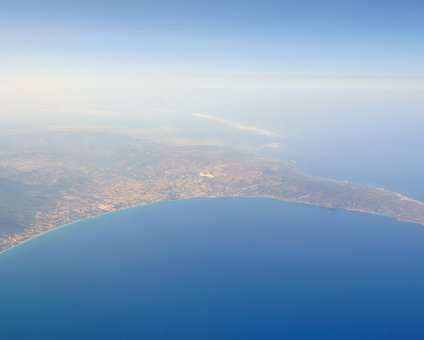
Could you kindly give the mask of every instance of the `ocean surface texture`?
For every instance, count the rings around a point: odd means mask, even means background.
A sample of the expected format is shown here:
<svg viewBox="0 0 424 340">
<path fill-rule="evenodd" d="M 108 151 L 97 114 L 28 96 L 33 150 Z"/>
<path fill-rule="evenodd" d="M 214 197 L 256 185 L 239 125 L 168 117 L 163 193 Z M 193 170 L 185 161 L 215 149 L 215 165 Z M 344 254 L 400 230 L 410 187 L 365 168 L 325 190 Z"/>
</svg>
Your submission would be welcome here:
<svg viewBox="0 0 424 340">
<path fill-rule="evenodd" d="M 291 204 L 262 199 L 225 198 L 221 199 L 194 199 L 159 203 L 109 214 L 93 219 L 81 221 L 44 235 L 0 255 L 0 338 L 103 338 L 188 338 L 217 339 L 221 338 L 358 339 L 424 339 L 424 227 L 396 221 L 383 217 Z"/>
</svg>

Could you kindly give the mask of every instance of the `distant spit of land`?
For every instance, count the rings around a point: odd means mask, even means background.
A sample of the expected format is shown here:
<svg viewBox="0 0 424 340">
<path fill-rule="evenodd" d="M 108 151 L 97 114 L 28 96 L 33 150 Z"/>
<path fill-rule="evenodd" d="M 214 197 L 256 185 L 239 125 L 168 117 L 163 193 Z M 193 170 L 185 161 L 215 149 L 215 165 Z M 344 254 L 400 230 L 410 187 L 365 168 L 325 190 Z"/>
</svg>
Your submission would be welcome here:
<svg viewBox="0 0 424 340">
<path fill-rule="evenodd" d="M 242 150 L 224 147 L 195 145 L 173 145 L 156 143 L 134 136 L 108 132 L 52 130 L 39 132 L 16 130 L 0 135 L 0 248 L 0 252 L 54 228 L 80 219 L 97 216 L 103 213 L 158 201 L 194 197 L 213 197 L 234 196 L 270 198 L 291 202 L 383 215 L 405 221 L 424 224 L 424 203 L 388 190 L 341 181 L 310 176 L 297 170 L 292 162 L 279 161 Z"/>
</svg>

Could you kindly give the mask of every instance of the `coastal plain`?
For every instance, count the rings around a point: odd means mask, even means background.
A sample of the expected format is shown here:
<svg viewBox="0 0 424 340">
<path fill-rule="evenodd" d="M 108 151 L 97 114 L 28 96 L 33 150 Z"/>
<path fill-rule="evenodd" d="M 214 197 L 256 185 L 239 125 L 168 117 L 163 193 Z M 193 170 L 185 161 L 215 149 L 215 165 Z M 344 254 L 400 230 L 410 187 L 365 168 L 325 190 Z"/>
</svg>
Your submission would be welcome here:
<svg viewBox="0 0 424 340">
<path fill-rule="evenodd" d="M 55 228 L 78 220 L 97 216 L 104 213 L 159 201 L 196 197 L 216 197 L 235 196 L 279 199 L 283 201 L 382 215 L 424 225 L 424 203 L 389 190 L 343 181 L 321 178 L 306 174 L 297 169 L 293 162 L 278 160 L 260 155 L 248 150 L 217 146 L 164 144 L 159 141 L 146 140 L 139 136 L 107 131 L 78 131 L 49 129 L 41 131 L 11 130 L 1 135 L 0 169 L 0 252 Z"/>
</svg>

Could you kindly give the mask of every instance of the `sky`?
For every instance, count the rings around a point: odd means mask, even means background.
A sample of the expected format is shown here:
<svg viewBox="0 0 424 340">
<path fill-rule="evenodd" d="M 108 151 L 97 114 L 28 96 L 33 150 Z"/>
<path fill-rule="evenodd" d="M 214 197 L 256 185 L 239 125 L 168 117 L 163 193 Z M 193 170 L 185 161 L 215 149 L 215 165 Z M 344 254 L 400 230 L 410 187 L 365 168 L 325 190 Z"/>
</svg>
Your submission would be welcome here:
<svg viewBox="0 0 424 340">
<path fill-rule="evenodd" d="M 422 18 L 424 3 L 419 0 L 354 0 L 271 0 L 193 1 L 93 0 L 0 0 L 0 45 L 1 57 L 0 72 L 71 72 L 176 74 L 318 75 L 372 75 L 409 76 L 424 75 L 424 22 Z"/>
<path fill-rule="evenodd" d="M 317 175 L 379 185 L 420 197 L 414 178 L 422 178 L 424 163 L 420 146 L 424 144 L 424 22 L 424 2 L 420 0 L 213 0 L 147 1 L 137 0 L 0 0 L 0 128 L 21 125 L 36 127 L 52 126 L 134 129 L 156 140 L 172 142 L 242 145 L 273 156 L 296 160 L 300 168 Z"/>
</svg>

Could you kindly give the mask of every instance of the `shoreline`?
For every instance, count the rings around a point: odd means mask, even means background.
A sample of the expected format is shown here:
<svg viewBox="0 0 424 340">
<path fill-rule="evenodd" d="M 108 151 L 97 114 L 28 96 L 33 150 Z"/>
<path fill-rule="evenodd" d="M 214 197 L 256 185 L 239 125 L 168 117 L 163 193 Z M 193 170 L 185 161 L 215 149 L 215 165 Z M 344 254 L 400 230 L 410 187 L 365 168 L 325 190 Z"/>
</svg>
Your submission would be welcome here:
<svg viewBox="0 0 424 340">
<path fill-rule="evenodd" d="M 400 219 L 395 217 L 383 214 L 366 211 L 338 208 L 334 208 L 310 204 L 303 202 L 296 202 L 273 197 L 244 196 L 240 195 L 221 196 L 193 196 L 174 199 L 166 199 L 148 203 L 144 203 L 128 207 L 105 212 L 95 216 L 83 218 L 52 228 L 16 244 L 0 252 L 0 256 L 14 249 L 38 238 L 72 225 L 87 220 L 89 220 L 128 210 L 147 206 L 169 202 L 174 202 L 193 199 L 208 199 L 231 198 L 261 199 L 275 200 L 276 201 L 293 204 L 332 210 L 337 211 L 337 210 L 351 213 L 355 213 L 388 218 L 403 223 L 409 223 L 420 226 L 424 226 L 424 224 L 422 223 Z"/>
<path fill-rule="evenodd" d="M 119 209 L 102 213 L 98 215 L 91 217 L 83 218 L 61 225 L 60 225 L 51 229 L 47 230 L 25 240 L 2 251 L 0 251 L 0 256 L 6 253 L 11 250 L 16 248 L 29 242 L 53 232 L 57 231 L 61 229 L 83 221 L 97 218 L 121 211 L 125 211 L 125 210 L 139 207 L 144 206 L 149 204 L 153 204 L 162 202 L 164 201 L 157 201 L 159 202 L 155 202 L 143 204 L 131 207 Z"/>
<path fill-rule="evenodd" d="M 8 248 L 4 250 L 0 251 L 0 256 L 20 246 L 25 244 L 38 238 L 72 225 L 87 220 L 95 219 L 101 217 L 111 214 L 124 211 L 131 209 L 157 204 L 176 201 L 193 199 L 200 198 L 215 198 L 234 197 L 238 196 L 224 196 L 220 197 L 204 196 L 194 196 L 192 197 L 187 197 L 178 199 L 166 200 L 161 200 L 148 203 L 144 203 L 124 208 L 121 208 L 110 211 L 105 212 L 95 216 L 83 218 L 58 226 L 40 233 Z"/>
</svg>

